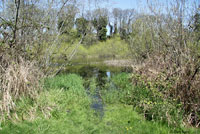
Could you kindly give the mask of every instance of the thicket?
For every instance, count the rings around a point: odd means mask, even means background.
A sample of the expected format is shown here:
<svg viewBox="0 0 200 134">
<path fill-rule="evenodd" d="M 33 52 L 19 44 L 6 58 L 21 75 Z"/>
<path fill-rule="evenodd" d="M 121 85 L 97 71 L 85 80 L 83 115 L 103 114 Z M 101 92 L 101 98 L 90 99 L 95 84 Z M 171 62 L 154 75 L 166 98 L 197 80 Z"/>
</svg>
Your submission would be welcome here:
<svg viewBox="0 0 200 134">
<path fill-rule="evenodd" d="M 199 28 L 198 8 L 193 13 L 187 6 L 189 1 L 173 1 L 168 3 L 164 7 L 155 2 L 148 2 L 149 8 L 153 15 L 141 15 L 132 26 L 133 31 L 127 40 L 133 55 L 133 59 L 137 64 L 133 67 L 135 71 L 133 77 L 133 84 L 144 87 L 142 91 L 138 91 L 141 95 L 144 93 L 148 95 L 143 97 L 143 101 L 138 104 L 143 110 L 147 119 L 166 120 L 169 124 L 173 124 L 177 125 L 181 123 L 185 125 L 191 125 L 199 127 L 200 121 L 199 114 L 200 104 L 199 100 L 200 94 L 199 90 L 200 86 L 199 78 L 200 78 L 199 41 L 198 39 L 199 35 L 198 26 Z M 161 8 L 165 10 L 162 14 Z M 174 6 L 167 6 L 170 4 Z"/>
<path fill-rule="evenodd" d="M 40 1 L 26 1 L 18 0 L 16 1 L 0 1 L 0 64 L 0 123 L 4 121 L 11 120 L 19 120 L 19 116 L 17 110 L 17 103 L 25 97 L 29 98 L 34 102 L 41 91 L 43 85 L 42 82 L 42 78 L 50 72 L 49 65 L 51 64 L 51 60 L 54 56 L 53 55 L 55 49 L 60 40 L 59 36 L 62 32 L 55 30 L 56 21 L 52 21 L 56 18 L 59 18 L 60 12 L 59 12 L 62 8 L 69 1 L 60 1 L 61 7 L 57 7 L 58 11 L 53 10 L 53 4 L 47 8 L 43 5 L 38 5 Z M 56 56 L 59 57 L 63 54 Z"/>
</svg>

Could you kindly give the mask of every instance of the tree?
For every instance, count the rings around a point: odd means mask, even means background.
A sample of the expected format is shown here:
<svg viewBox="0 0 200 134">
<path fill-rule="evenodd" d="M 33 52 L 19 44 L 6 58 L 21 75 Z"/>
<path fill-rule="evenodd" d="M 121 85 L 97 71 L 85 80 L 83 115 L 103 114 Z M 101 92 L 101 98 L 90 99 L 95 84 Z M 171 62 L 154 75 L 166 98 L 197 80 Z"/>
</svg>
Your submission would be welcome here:
<svg viewBox="0 0 200 134">
<path fill-rule="evenodd" d="M 194 39 L 195 32 L 199 32 L 199 14 L 194 14 L 194 24 L 193 31 L 189 31 L 188 22 L 188 17 L 193 16 L 193 12 L 186 6 L 191 6 L 191 1 L 183 0 L 157 1 L 153 1 L 147 0 L 149 9 L 152 12 L 148 15 L 140 14 L 136 20 L 133 25 L 133 31 L 130 37 L 129 42 L 130 47 L 134 56 L 134 60 L 144 65 L 140 71 L 142 71 L 138 74 L 144 74 L 144 77 L 149 77 L 146 69 L 150 68 L 148 71 L 152 73 L 151 69 L 156 69 L 152 80 L 156 83 L 155 79 L 162 79 L 159 74 L 163 74 L 163 86 L 167 83 L 171 84 L 170 88 L 164 86 L 165 89 L 170 89 L 164 91 L 163 94 L 166 98 L 175 98 L 182 104 L 181 109 L 184 113 L 185 119 L 190 119 L 188 123 L 192 125 L 199 126 L 199 106 L 200 102 L 198 98 L 200 97 L 199 92 L 199 86 L 200 84 L 198 80 L 200 76 L 200 72 L 199 47 Z M 162 92 L 159 87 L 157 90 L 161 94 Z M 161 2 L 160 4 L 157 2 Z"/>
<path fill-rule="evenodd" d="M 84 18 L 85 17 L 79 17 L 81 18 L 77 18 L 75 23 L 76 25 L 77 33 L 78 37 L 81 37 L 81 35 L 86 35 L 87 31 L 88 31 L 88 27 L 89 21 Z"/>
<path fill-rule="evenodd" d="M 197 43 L 200 39 L 200 14 L 198 10 L 193 17 L 193 21 L 192 28 L 196 35 L 196 37 Z"/>
<path fill-rule="evenodd" d="M 114 26 L 114 34 L 115 36 L 118 32 L 117 23 L 115 23 Z"/>
<path fill-rule="evenodd" d="M 113 36 L 113 26 L 109 21 L 110 32 L 110 36 Z"/>
<path fill-rule="evenodd" d="M 95 28 L 97 32 L 97 36 L 100 41 L 102 41 L 106 40 L 106 35 L 107 31 L 106 27 L 108 23 L 107 17 L 105 16 L 99 16 L 99 18 L 96 18 L 92 21 L 93 25 Z"/>
<path fill-rule="evenodd" d="M 127 9 L 123 10 L 119 8 L 114 8 L 112 11 L 113 16 L 114 20 L 114 34 L 119 33 L 120 33 L 121 36 L 127 34 L 127 36 L 130 32 L 131 34 L 132 28 L 132 24 L 133 20 L 136 16 L 136 11 L 133 9 Z M 118 30 L 119 28 L 119 32 Z"/>
<path fill-rule="evenodd" d="M 100 18 L 94 20 L 93 22 L 94 26 L 95 27 L 97 31 L 97 35 L 99 40 L 102 41 L 106 40 L 106 35 L 107 31 L 106 27 L 108 22 L 107 17 L 103 16 L 98 17 Z"/>
<path fill-rule="evenodd" d="M 58 22 L 58 29 L 62 34 L 66 33 L 64 34 L 69 34 L 73 27 L 74 27 L 75 21 L 75 17 L 78 12 L 78 9 L 73 5 L 68 5 L 64 7 L 59 17 Z"/>
<path fill-rule="evenodd" d="M 100 41 L 105 41 L 107 38 L 107 34 L 106 36 L 107 30 L 107 28 L 106 27 L 102 27 L 101 30 L 99 30 L 98 36 Z"/>
<path fill-rule="evenodd" d="M 114 34 L 117 34 L 118 32 L 118 25 L 122 24 L 121 23 L 121 13 L 122 9 L 118 8 L 114 8 L 112 11 L 113 16 L 114 20 Z"/>
</svg>

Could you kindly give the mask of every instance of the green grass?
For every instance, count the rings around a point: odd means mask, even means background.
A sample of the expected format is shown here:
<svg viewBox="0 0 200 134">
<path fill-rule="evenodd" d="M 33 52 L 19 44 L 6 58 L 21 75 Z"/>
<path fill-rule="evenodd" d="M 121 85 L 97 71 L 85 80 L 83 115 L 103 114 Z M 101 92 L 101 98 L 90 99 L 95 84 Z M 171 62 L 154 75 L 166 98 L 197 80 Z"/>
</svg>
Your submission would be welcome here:
<svg viewBox="0 0 200 134">
<path fill-rule="evenodd" d="M 117 74 L 112 77 L 110 82 L 106 83 L 105 88 L 101 91 L 103 96 L 104 101 L 107 103 L 117 103 L 130 104 L 132 103 L 132 99 L 133 94 L 132 94 L 134 89 L 132 83 L 131 85 L 130 75 L 126 73 L 120 73 L 118 74 Z"/>
<path fill-rule="evenodd" d="M 175 132 L 177 133 L 181 133 L 196 134 L 200 132 L 195 129 L 174 129 L 169 127 L 165 124 L 162 124 L 155 121 L 148 121 L 143 118 L 143 116 L 134 111 L 134 107 L 120 102 L 114 101 L 106 101 L 104 109 L 104 115 L 102 119 L 95 114 L 94 110 L 90 108 L 92 99 L 87 94 L 85 89 L 83 86 L 84 80 L 80 76 L 73 74 L 66 75 L 57 76 L 53 78 L 49 78 L 45 80 L 45 90 L 39 95 L 35 101 L 25 98 L 18 102 L 16 111 L 19 113 L 19 119 L 14 121 L 7 121 L 0 125 L 1 129 L 0 134 L 171 134 Z M 123 89 L 126 91 L 129 87 L 126 83 L 128 82 L 129 75 L 124 74 L 120 74 L 113 78 L 112 79 L 116 85 L 120 84 L 121 86 L 119 92 Z M 91 79 L 91 89 L 94 90 L 95 86 L 95 79 Z M 110 100 L 112 97 L 110 95 Z"/>
<path fill-rule="evenodd" d="M 64 75 L 60 75 L 53 77 L 55 78 L 48 78 L 45 80 L 45 84 L 44 85 L 46 89 L 59 89 L 70 90 L 68 89 L 72 90 L 83 91 L 83 92 L 85 91 L 83 86 L 83 82 L 84 82 L 82 78 L 79 76 L 75 74 L 70 74 L 66 75 L 62 74 Z"/>
<path fill-rule="evenodd" d="M 133 107 L 120 104 L 116 105 L 107 105 L 105 113 L 104 118 L 101 120 L 95 116 L 94 116 L 93 112 L 89 110 L 84 108 L 80 108 L 80 106 L 76 106 L 76 110 L 74 110 L 68 113 L 63 114 L 62 118 L 58 118 L 44 119 L 40 119 L 30 122 L 25 121 L 21 123 L 11 124 L 4 127 L 2 131 L 0 131 L 1 134 L 59 134 L 81 134 L 79 133 L 86 134 L 168 134 L 172 134 L 175 132 L 180 133 L 184 133 L 183 131 L 174 130 L 169 128 L 165 125 L 160 124 L 156 122 L 147 121 L 143 118 L 137 113 L 133 111 Z M 194 130 L 189 132 L 185 131 L 185 133 L 195 134 L 196 134 Z"/>
<path fill-rule="evenodd" d="M 133 107 L 131 106 L 119 104 L 118 105 L 114 104 L 116 105 L 111 104 L 113 105 L 108 105 L 107 111 L 105 115 L 105 119 L 104 122 L 107 122 L 108 126 L 105 127 L 114 133 L 125 134 L 159 134 L 162 132 L 163 134 L 167 133 L 166 134 L 170 131 L 170 129 L 166 127 L 156 123 L 154 124 L 151 122 L 146 121 L 137 113 L 133 111 Z"/>
</svg>

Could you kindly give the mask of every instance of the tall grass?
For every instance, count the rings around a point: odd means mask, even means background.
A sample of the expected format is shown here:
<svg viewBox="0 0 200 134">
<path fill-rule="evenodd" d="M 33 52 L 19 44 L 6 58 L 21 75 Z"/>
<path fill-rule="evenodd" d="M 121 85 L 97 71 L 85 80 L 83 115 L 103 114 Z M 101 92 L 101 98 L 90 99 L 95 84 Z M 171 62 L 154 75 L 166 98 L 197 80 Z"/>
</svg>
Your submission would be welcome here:
<svg viewBox="0 0 200 134">
<path fill-rule="evenodd" d="M 7 119 L 11 119 L 12 121 L 13 117 L 12 118 L 13 114 L 17 120 L 18 116 L 16 112 L 16 102 L 24 97 L 28 97 L 32 99 L 35 99 L 42 88 L 40 86 L 40 81 L 39 81 L 42 76 L 40 69 L 36 66 L 35 62 L 31 62 L 22 57 L 18 55 L 15 56 L 17 57 L 14 57 L 8 53 L 11 51 L 5 51 L 1 57 L 0 62 L 0 73 L 1 71 L 0 78 L 0 122 L 5 120 Z"/>
</svg>

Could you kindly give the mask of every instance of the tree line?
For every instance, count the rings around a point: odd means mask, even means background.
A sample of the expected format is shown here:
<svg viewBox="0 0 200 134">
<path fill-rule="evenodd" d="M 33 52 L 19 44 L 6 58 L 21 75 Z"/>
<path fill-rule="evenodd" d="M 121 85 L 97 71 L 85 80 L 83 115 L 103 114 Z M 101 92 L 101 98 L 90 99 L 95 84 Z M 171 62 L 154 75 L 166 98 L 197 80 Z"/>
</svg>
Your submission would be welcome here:
<svg viewBox="0 0 200 134">
<path fill-rule="evenodd" d="M 24 47 L 28 44 L 35 42 L 42 42 L 39 40 L 48 39 L 44 36 L 53 35 L 58 33 L 65 34 L 76 34 L 77 37 L 79 37 L 86 34 L 90 35 L 94 34 L 98 40 L 103 41 L 107 39 L 107 27 L 109 27 L 109 35 L 112 36 L 115 34 L 120 34 L 124 39 L 125 34 L 130 33 L 131 31 L 132 20 L 134 19 L 136 13 L 134 9 L 123 10 L 119 8 L 115 8 L 111 11 L 105 8 L 100 8 L 92 10 L 87 10 L 81 11 L 80 1 L 76 0 L 71 0 L 59 1 L 55 2 L 53 1 L 49 2 L 45 2 L 40 0 L 34 0 L 30 1 L 26 0 L 6 0 L 8 1 L 1 0 L 0 4 L 1 8 L 0 13 L 0 20 L 1 42 L 6 43 L 10 45 L 10 47 L 15 44 L 19 44 Z"/>
</svg>

